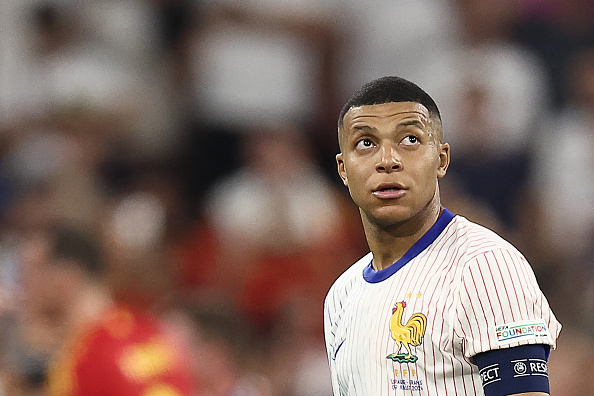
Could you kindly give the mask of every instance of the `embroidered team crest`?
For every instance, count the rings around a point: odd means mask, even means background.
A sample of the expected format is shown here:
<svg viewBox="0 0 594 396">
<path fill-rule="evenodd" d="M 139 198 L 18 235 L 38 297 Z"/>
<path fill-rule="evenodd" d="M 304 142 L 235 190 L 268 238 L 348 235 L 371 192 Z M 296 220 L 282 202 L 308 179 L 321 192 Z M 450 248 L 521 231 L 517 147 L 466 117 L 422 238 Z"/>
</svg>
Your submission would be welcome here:
<svg viewBox="0 0 594 396">
<path fill-rule="evenodd" d="M 427 320 L 425 315 L 418 313 L 413 314 L 408 320 L 406 324 L 402 324 L 403 311 L 406 306 L 406 302 L 402 301 L 395 304 L 395 306 L 392 311 L 393 313 L 389 323 L 390 331 L 392 337 L 395 341 L 398 349 L 393 353 L 387 356 L 387 358 L 400 363 L 413 363 L 417 361 L 418 357 L 412 354 L 411 346 L 417 346 L 421 344 L 425 333 Z M 399 353 L 403 345 L 408 353 Z"/>
</svg>

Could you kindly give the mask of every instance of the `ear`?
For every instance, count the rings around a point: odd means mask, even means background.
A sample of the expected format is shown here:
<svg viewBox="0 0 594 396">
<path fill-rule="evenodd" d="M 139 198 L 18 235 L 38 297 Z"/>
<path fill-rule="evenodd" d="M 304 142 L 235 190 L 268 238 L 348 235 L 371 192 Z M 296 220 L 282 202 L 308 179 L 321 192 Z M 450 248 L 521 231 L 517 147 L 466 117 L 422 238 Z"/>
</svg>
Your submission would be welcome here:
<svg viewBox="0 0 594 396">
<path fill-rule="evenodd" d="M 348 187 L 348 180 L 342 153 L 340 153 L 336 155 L 337 168 L 338 172 L 338 173 L 344 185 Z"/>
<path fill-rule="evenodd" d="M 440 147 L 439 158 L 439 164 L 438 168 L 437 173 L 438 178 L 442 178 L 446 175 L 450 162 L 450 147 L 448 143 L 441 143 Z"/>
</svg>

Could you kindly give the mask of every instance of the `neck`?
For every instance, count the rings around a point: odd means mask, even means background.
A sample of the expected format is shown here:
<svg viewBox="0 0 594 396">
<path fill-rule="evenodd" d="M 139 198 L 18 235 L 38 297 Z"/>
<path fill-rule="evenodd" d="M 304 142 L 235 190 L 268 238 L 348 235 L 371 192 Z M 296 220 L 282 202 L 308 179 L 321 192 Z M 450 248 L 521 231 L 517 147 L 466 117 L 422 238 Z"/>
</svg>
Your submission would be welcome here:
<svg viewBox="0 0 594 396">
<path fill-rule="evenodd" d="M 401 222 L 395 223 L 388 226 L 380 225 L 372 221 L 364 215 L 362 215 L 365 234 L 370 249 L 373 254 L 373 266 L 375 270 L 380 270 L 388 267 L 401 258 L 435 223 L 443 210 L 438 199 L 432 201 L 426 208 L 414 216 Z"/>
<path fill-rule="evenodd" d="M 112 300 L 105 286 L 98 284 L 88 284 L 81 291 L 75 303 L 70 307 L 70 311 L 68 314 L 68 325 L 69 331 L 76 331 L 86 324 L 98 318 L 106 309 L 112 305 Z"/>
</svg>

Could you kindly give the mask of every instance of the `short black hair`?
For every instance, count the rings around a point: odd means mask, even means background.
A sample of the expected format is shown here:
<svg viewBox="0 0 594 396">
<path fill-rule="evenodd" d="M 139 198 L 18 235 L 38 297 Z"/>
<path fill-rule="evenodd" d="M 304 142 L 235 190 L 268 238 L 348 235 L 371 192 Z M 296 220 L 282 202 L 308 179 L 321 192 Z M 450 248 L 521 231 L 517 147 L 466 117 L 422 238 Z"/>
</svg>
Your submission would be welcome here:
<svg viewBox="0 0 594 396">
<path fill-rule="evenodd" d="M 46 234 L 50 242 L 50 253 L 52 258 L 57 259 L 71 260 L 86 273 L 92 276 L 96 276 L 104 273 L 104 264 L 98 240 L 89 233 L 71 224 L 55 223 L 46 228 Z"/>
<path fill-rule="evenodd" d="M 351 108 L 356 107 L 370 105 L 375 105 L 394 102 L 411 102 L 418 103 L 426 107 L 429 112 L 430 116 L 436 118 L 441 124 L 441 116 L 437 105 L 430 95 L 414 83 L 403 78 L 394 76 L 385 76 L 372 81 L 365 84 L 355 92 L 342 108 L 339 115 L 338 124 L 339 130 L 343 125 L 343 120 L 345 115 Z"/>
</svg>

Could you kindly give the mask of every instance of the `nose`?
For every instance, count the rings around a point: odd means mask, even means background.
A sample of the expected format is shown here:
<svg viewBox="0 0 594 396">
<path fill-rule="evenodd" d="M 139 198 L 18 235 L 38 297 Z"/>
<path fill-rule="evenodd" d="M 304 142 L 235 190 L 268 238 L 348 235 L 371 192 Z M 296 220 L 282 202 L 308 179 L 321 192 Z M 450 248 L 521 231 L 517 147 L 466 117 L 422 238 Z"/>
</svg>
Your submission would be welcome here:
<svg viewBox="0 0 594 396">
<path fill-rule="evenodd" d="M 376 165 L 376 171 L 381 172 L 386 172 L 388 173 L 401 170 L 402 164 L 397 152 L 391 145 L 383 145 L 378 152 L 379 156 L 378 161 Z"/>
</svg>

